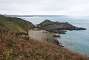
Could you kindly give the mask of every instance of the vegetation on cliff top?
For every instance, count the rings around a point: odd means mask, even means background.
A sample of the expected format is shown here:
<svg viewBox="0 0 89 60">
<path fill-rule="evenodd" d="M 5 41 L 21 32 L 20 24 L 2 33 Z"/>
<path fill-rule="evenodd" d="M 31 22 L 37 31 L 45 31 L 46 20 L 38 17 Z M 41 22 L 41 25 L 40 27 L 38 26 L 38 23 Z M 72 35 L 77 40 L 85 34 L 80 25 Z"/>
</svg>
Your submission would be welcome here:
<svg viewBox="0 0 89 60">
<path fill-rule="evenodd" d="M 0 27 L 2 27 L 6 29 L 11 30 L 17 32 L 25 32 L 30 29 L 34 27 L 34 26 L 31 22 L 24 20 L 23 20 L 19 18 L 12 17 L 8 17 L 0 15 Z"/>
<path fill-rule="evenodd" d="M 85 57 L 81 55 L 73 53 L 64 48 L 50 43 L 44 42 L 39 42 L 35 40 L 31 40 L 30 37 L 28 40 L 27 37 L 22 37 L 13 32 L 8 31 L 0 29 L 0 60 L 89 60 L 89 58 L 87 57 Z"/>
</svg>

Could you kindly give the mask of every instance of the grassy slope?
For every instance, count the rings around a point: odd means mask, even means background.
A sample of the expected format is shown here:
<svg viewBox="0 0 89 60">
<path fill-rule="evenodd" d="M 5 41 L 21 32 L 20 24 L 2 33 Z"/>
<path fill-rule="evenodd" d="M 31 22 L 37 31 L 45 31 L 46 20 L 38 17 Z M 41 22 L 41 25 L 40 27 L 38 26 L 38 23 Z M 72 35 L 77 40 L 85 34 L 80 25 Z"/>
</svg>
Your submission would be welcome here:
<svg viewBox="0 0 89 60">
<path fill-rule="evenodd" d="M 31 23 L 18 18 L 13 18 L 2 16 L 0 16 L 0 60 L 89 60 L 89 58 L 82 56 L 81 55 L 72 53 L 66 49 L 52 44 L 51 43 L 43 42 L 39 42 L 34 40 L 28 39 L 26 38 L 28 37 L 24 37 L 24 38 L 20 36 L 17 36 L 16 33 L 15 33 L 8 31 L 7 33 L 6 29 L 9 30 L 7 29 L 14 31 L 19 31 L 17 32 L 21 31 L 19 32 L 26 31 L 27 29 L 27 22 L 29 26 L 30 24 L 29 29 L 33 26 Z M 5 29 L 2 29 L 3 28 Z"/>
<path fill-rule="evenodd" d="M 50 43 L 44 42 L 40 42 L 33 40 L 29 39 L 28 41 L 28 39 L 24 39 L 20 37 L 16 38 L 18 37 L 14 34 L 16 33 L 1 31 L 0 34 L 0 57 L 1 55 L 0 60 L 89 60 L 89 58 L 82 56 L 81 55 L 72 53 L 66 49 L 62 47 L 55 45 L 54 45 Z"/>
<path fill-rule="evenodd" d="M 18 32 L 24 32 L 29 29 L 33 27 L 34 25 L 30 22 L 23 20 L 19 18 L 6 17 L 1 15 L 0 16 L 0 27 L 3 27 L 10 30 Z"/>
</svg>

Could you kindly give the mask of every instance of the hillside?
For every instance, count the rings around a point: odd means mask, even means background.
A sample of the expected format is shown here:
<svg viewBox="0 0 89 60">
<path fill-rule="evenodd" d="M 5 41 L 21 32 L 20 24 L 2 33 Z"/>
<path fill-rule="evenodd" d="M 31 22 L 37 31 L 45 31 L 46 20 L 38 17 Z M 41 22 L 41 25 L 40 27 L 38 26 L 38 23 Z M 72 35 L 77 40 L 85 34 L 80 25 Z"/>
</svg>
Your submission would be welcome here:
<svg viewBox="0 0 89 60">
<path fill-rule="evenodd" d="M 82 28 L 80 27 L 74 26 L 71 24 L 67 22 L 56 22 L 48 20 L 46 20 L 37 25 L 38 27 L 38 28 L 42 29 L 53 32 L 61 33 L 65 33 L 66 31 L 64 30 L 86 30 L 86 28 Z"/>
<path fill-rule="evenodd" d="M 35 26 L 30 22 L 26 21 L 19 18 L 7 17 L 1 15 L 0 18 L 0 60 L 89 60 L 89 57 L 80 55 L 81 54 L 73 53 L 67 49 L 65 48 L 52 43 L 46 42 L 42 42 L 35 40 L 31 40 L 33 39 L 29 38 L 28 34 L 24 33 L 25 32 L 29 29 L 31 29 Z"/>
<path fill-rule="evenodd" d="M 35 26 L 30 22 L 23 20 L 19 18 L 12 17 L 8 17 L 0 15 L 0 27 L 2 27 L 6 29 L 11 30 L 17 32 L 25 32 Z"/>
<path fill-rule="evenodd" d="M 0 29 L 0 60 L 89 60 L 89 58 L 83 56 L 78 54 L 73 53 L 64 48 L 50 43 L 44 42 L 39 42 L 35 40 L 27 39 L 26 37 L 22 38 L 21 36 L 17 36 L 16 33 L 4 30 L 5 29 Z"/>
</svg>

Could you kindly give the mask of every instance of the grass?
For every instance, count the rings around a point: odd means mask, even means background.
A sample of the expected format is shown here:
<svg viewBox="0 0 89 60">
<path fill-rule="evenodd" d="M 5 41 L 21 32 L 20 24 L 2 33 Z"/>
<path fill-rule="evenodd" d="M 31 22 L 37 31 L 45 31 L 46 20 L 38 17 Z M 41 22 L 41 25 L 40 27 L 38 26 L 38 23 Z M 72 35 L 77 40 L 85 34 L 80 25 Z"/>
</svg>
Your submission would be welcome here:
<svg viewBox="0 0 89 60">
<path fill-rule="evenodd" d="M 85 56 L 80 55 L 75 53 L 73 53 L 66 49 L 62 47 L 55 45 L 51 43 L 45 42 L 37 42 L 39 41 L 29 39 L 25 39 L 27 37 L 24 37 L 24 39 L 20 37 L 16 35 L 16 32 L 13 32 L 0 29 L 0 60 L 89 60 L 89 58 Z"/>
<path fill-rule="evenodd" d="M 10 30 L 18 32 L 22 32 L 25 31 L 25 32 L 30 29 L 34 27 L 34 26 L 31 22 L 23 20 L 19 18 L 12 17 L 8 17 L 0 15 L 0 27 L 3 27 Z"/>
</svg>

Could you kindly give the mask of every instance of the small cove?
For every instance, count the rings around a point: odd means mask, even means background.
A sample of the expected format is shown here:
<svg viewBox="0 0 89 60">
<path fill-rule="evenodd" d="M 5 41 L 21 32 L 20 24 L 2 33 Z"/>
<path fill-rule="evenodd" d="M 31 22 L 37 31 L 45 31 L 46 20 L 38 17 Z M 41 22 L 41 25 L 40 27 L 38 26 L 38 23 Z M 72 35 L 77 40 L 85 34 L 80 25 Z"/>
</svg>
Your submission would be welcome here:
<svg viewBox="0 0 89 60">
<path fill-rule="evenodd" d="M 86 20 L 82 19 L 67 19 L 69 18 L 63 19 L 63 17 L 55 16 L 34 16 L 32 17 L 20 17 L 23 19 L 30 21 L 35 24 L 37 24 L 46 19 L 48 19 L 54 21 L 63 22 L 67 22 L 71 23 L 71 24 L 79 27 L 83 27 L 87 29 L 88 30 L 83 30 L 75 31 L 77 30 L 71 31 L 67 31 L 66 34 L 61 34 L 60 36 L 62 37 L 58 38 L 59 42 L 61 42 L 65 47 L 74 52 L 87 55 L 89 56 L 89 21 L 87 18 Z"/>
<path fill-rule="evenodd" d="M 77 30 L 71 31 L 67 31 L 66 34 L 61 34 L 61 36 L 60 34 L 61 38 L 58 38 L 59 42 L 61 42 L 64 46 L 70 50 L 81 54 L 88 55 L 89 55 L 89 29 L 88 25 L 89 23 L 78 23 L 74 25 L 80 24 L 77 26 L 81 25 L 82 27 L 86 27 L 87 29 L 88 30 L 83 30 L 75 31 Z"/>
</svg>

